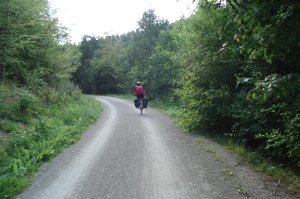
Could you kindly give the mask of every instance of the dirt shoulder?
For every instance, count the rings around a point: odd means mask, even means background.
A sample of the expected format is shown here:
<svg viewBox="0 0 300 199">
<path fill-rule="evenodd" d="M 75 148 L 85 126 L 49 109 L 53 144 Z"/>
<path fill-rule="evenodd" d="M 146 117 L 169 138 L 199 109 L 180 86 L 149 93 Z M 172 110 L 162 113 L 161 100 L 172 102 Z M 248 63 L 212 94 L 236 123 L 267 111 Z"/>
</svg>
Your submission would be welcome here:
<svg viewBox="0 0 300 199">
<path fill-rule="evenodd" d="M 286 192 L 288 191 L 278 183 L 271 177 L 261 172 L 255 171 L 252 165 L 243 158 L 238 155 L 233 153 L 226 149 L 222 146 L 215 142 L 211 140 L 201 136 L 195 136 L 194 140 L 199 144 L 202 150 L 206 153 L 213 159 L 215 159 L 216 163 L 222 168 L 223 177 L 233 182 L 237 192 L 238 192 L 243 196 L 247 198 L 255 198 L 259 199 L 266 198 L 299 198 Z"/>
</svg>

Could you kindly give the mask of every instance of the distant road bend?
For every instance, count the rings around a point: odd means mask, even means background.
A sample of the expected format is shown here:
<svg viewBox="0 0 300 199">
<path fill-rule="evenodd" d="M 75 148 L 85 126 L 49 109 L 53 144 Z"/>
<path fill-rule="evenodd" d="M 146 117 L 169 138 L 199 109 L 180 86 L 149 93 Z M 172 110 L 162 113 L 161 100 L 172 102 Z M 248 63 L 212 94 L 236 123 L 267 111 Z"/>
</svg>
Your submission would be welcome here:
<svg viewBox="0 0 300 199">
<path fill-rule="evenodd" d="M 254 172 L 238 158 L 222 149 L 219 145 L 203 138 L 199 139 L 192 135 L 182 133 L 169 118 L 158 111 L 151 108 L 146 109 L 143 116 L 139 114 L 139 110 L 135 109 L 132 102 L 111 97 L 98 96 L 95 98 L 104 104 L 104 110 L 96 125 L 89 130 L 78 143 L 74 144 L 42 167 L 35 178 L 31 187 L 16 198 L 23 199 L 158 199 L 232 199 L 249 198 L 274 199 L 293 198 L 268 181 L 260 174 Z"/>
</svg>

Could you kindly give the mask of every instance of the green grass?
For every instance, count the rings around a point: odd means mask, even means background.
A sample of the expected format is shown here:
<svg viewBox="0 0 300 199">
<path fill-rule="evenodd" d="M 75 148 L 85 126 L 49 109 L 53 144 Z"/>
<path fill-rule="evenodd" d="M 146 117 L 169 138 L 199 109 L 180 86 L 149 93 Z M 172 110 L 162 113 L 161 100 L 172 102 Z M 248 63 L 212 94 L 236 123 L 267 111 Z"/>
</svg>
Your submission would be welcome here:
<svg viewBox="0 0 300 199">
<path fill-rule="evenodd" d="M 30 185 L 32 175 L 39 167 L 42 163 L 48 161 L 60 152 L 64 148 L 77 141 L 90 125 L 94 123 L 99 118 L 102 108 L 100 103 L 91 97 L 83 96 L 72 97 L 67 99 L 55 98 L 63 101 L 52 103 L 45 103 L 28 91 L 20 88 L 16 92 L 11 90 L 7 90 L 8 95 L 4 96 L 3 93 L 0 97 L 2 109 L 0 111 L 0 127 L 5 133 L 1 133 L 0 138 L 0 199 L 12 198 L 26 187 Z M 24 93 L 28 93 L 31 95 L 26 95 L 26 103 L 24 103 Z M 3 84 L 0 88 L 0 92 L 5 90 Z M 22 96 L 18 95 L 21 90 Z M 9 100 L 10 97 L 14 100 Z"/>
<path fill-rule="evenodd" d="M 216 149 L 214 147 L 210 146 L 204 142 L 203 137 L 198 137 L 196 140 L 197 144 L 199 144 L 204 151 L 212 155 L 215 159 L 215 160 L 220 161 L 221 159 L 220 155 Z"/>
<path fill-rule="evenodd" d="M 160 110 L 173 119 L 178 127 L 182 129 L 183 129 L 181 125 L 181 119 L 180 121 L 181 115 L 180 106 L 177 104 L 170 101 L 162 100 L 153 100 L 149 101 L 149 106 L 155 108 L 159 109 Z"/>
<path fill-rule="evenodd" d="M 277 184 L 284 186 L 288 191 L 299 197 L 300 197 L 300 178 L 299 174 L 291 169 L 282 167 L 279 163 L 273 162 L 264 157 L 260 154 L 247 148 L 239 143 L 233 142 L 230 138 L 223 135 L 210 133 L 199 133 L 199 135 L 212 140 L 222 145 L 229 150 L 237 154 L 252 165 L 255 170 L 262 172 L 274 178 Z M 163 101 L 157 101 L 153 100 L 155 101 L 151 101 L 150 106 L 158 109 L 169 115 L 180 128 L 184 130 L 182 126 L 180 107 L 177 105 L 169 102 Z M 205 145 L 198 138 L 198 144 L 200 144 L 204 149 L 207 152 L 218 158 L 219 158 L 214 150 Z M 229 173 L 226 169 L 226 173 Z"/>
</svg>

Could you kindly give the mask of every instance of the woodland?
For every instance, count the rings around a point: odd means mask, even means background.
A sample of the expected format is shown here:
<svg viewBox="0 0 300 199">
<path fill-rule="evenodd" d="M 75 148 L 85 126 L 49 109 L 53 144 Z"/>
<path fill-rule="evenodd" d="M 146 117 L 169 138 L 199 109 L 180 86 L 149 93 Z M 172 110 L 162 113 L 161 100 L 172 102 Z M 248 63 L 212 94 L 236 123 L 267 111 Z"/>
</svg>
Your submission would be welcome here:
<svg viewBox="0 0 300 199">
<path fill-rule="evenodd" d="M 160 100 L 170 104 L 176 104 L 180 112 L 180 125 L 187 131 L 204 131 L 213 134 L 221 134 L 259 153 L 264 157 L 298 173 L 300 169 L 300 6 L 299 0 L 199 0 L 195 11 L 191 16 L 172 23 L 156 15 L 154 10 L 145 11 L 138 22 L 138 28 L 122 35 L 113 35 L 102 37 L 86 35 L 79 44 L 73 44 L 69 41 L 67 29 L 59 25 L 58 19 L 54 18 L 47 0 L 0 0 L 0 127 L 1 131 L 0 142 L 0 185 L 2 198 L 10 197 L 11 192 L 2 188 L 8 184 L 16 185 L 17 177 L 6 178 L 13 175 L 25 176 L 36 169 L 28 169 L 31 164 L 37 164 L 54 156 L 53 145 L 41 145 L 54 139 L 50 130 L 53 123 L 43 119 L 45 114 L 51 115 L 51 109 L 58 110 L 66 104 L 82 105 L 82 94 L 130 94 L 135 81 L 141 81 L 146 88 L 147 96 L 150 100 Z M 72 118 L 71 114 L 63 118 L 64 124 L 71 125 L 81 117 Z M 43 149 L 43 154 L 27 152 L 35 148 L 39 150 Z M 65 145 L 61 141 L 57 140 L 56 145 Z M 96 118 L 95 114 L 86 118 Z M 28 130 L 27 125 L 33 125 Z M 33 142 L 37 145 L 27 144 Z"/>
<path fill-rule="evenodd" d="M 85 36 L 79 46 L 79 50 L 81 54 L 80 65 L 73 74 L 72 81 L 81 88 L 84 93 L 104 94 L 111 93 L 130 93 L 132 85 L 137 81 L 141 81 L 145 86 L 149 99 L 162 99 L 167 102 L 179 104 L 181 111 L 180 124 L 189 131 L 200 130 L 212 133 L 223 134 L 263 154 L 267 157 L 299 170 L 300 166 L 300 59 L 300 3 L 293 0 L 283 1 L 273 0 L 269 1 L 257 0 L 247 1 L 243 0 L 217 1 L 207 1 L 203 0 L 198 3 L 197 9 L 193 15 L 186 19 L 182 19 L 172 24 L 156 16 L 154 10 L 146 11 L 138 22 L 139 28 L 134 31 L 121 35 L 98 37 Z"/>
</svg>

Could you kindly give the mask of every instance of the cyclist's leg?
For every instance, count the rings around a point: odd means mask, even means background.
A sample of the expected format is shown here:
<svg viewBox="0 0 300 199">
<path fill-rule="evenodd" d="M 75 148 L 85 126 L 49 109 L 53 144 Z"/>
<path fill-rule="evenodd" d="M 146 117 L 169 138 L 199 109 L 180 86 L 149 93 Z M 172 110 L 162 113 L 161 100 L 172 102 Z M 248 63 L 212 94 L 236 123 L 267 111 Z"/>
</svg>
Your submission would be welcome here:
<svg viewBox="0 0 300 199">
<path fill-rule="evenodd" d="M 140 94 L 138 95 L 139 99 L 139 102 L 141 107 L 144 108 L 144 103 L 143 98 L 144 100 L 144 94 Z"/>
<path fill-rule="evenodd" d="M 136 97 L 137 104 L 135 105 L 137 105 L 136 108 L 139 108 L 140 104 L 140 99 L 138 94 L 135 95 Z"/>
<path fill-rule="evenodd" d="M 143 108 L 144 106 L 144 94 L 141 94 L 141 100 L 143 104 Z"/>
<path fill-rule="evenodd" d="M 136 96 L 140 107 L 141 100 L 140 102 L 141 98 L 140 94 L 136 94 Z"/>
</svg>

